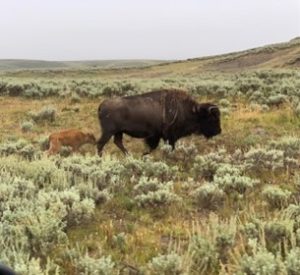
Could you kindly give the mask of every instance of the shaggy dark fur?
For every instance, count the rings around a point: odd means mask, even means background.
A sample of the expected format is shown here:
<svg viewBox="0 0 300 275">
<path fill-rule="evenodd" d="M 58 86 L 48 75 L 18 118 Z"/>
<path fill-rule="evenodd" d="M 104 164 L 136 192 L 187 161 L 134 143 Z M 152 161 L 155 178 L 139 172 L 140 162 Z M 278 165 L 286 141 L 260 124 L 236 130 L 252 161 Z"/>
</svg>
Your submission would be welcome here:
<svg viewBox="0 0 300 275">
<path fill-rule="evenodd" d="M 204 135 L 207 139 L 221 133 L 220 118 L 220 113 L 219 109 L 216 105 L 209 103 L 198 103 L 182 90 L 169 90 L 165 89 L 154 91 L 140 95 L 109 99 L 103 101 L 98 108 L 98 115 L 102 130 L 102 135 L 98 142 L 98 152 L 100 156 L 104 146 L 113 135 L 114 137 L 114 142 L 125 155 L 127 152 L 122 142 L 122 137 L 123 133 L 127 134 L 133 137 L 144 139 L 146 144 L 150 147 L 150 152 L 157 147 L 161 138 L 169 143 L 174 150 L 176 141 L 182 137 L 193 134 Z"/>
</svg>

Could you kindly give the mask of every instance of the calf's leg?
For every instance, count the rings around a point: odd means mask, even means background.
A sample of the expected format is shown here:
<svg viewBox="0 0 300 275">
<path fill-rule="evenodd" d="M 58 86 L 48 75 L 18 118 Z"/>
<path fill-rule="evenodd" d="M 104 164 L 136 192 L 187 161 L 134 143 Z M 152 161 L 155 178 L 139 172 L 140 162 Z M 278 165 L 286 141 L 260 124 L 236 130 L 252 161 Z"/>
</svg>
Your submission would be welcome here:
<svg viewBox="0 0 300 275">
<path fill-rule="evenodd" d="M 47 153 L 48 156 L 54 154 L 58 153 L 60 151 L 61 147 L 61 145 L 58 139 L 54 139 L 50 141 L 50 145 L 49 149 Z"/>
</svg>

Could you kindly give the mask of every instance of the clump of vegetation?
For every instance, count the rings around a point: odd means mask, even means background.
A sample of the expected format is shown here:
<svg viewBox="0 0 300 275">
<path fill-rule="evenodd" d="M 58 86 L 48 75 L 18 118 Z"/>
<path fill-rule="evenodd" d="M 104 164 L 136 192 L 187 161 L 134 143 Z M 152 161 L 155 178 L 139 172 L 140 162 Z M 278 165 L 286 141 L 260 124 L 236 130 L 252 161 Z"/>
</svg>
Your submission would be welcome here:
<svg viewBox="0 0 300 275">
<path fill-rule="evenodd" d="M 222 207 L 226 198 L 224 191 L 217 186 L 212 183 L 205 183 L 194 191 L 194 195 L 196 204 L 200 206 L 200 208 L 202 208 L 212 210 L 216 210 Z"/>
<path fill-rule="evenodd" d="M 180 199 L 173 191 L 173 182 L 168 182 L 160 183 L 157 178 L 149 179 L 145 177 L 141 177 L 137 185 L 135 185 L 134 189 L 137 194 L 135 197 L 135 201 L 142 207 L 156 207 L 167 206 L 171 204 L 180 200 Z"/>
<path fill-rule="evenodd" d="M 282 168 L 284 168 L 284 153 L 283 151 L 274 149 L 268 150 L 264 148 L 251 148 L 245 155 L 245 161 L 247 168 L 252 170 L 259 171 L 264 171 L 269 170 L 273 171 Z"/>
<path fill-rule="evenodd" d="M 225 165 L 218 168 L 214 177 L 213 183 L 215 184 L 227 194 L 231 194 L 235 192 L 240 194 L 244 194 L 248 191 L 254 188 L 254 186 L 258 184 L 259 182 L 258 180 L 245 176 L 241 175 L 242 171 L 237 168 L 233 166 L 227 165 Z"/>
<path fill-rule="evenodd" d="M 272 70 L 246 71 L 230 74 L 212 72 L 194 75 L 167 75 L 149 78 L 146 71 L 138 78 L 139 71 L 134 71 L 137 77 L 123 76 L 121 71 L 117 77 L 107 70 L 104 75 L 96 70 L 86 71 L 72 72 L 72 77 L 49 78 L 48 71 L 34 73 L 41 75 L 34 80 L 25 75 L 34 74 L 28 71 L 19 79 L 17 71 L 13 77 L 8 77 L 5 72 L 0 82 L 0 95 L 3 102 L 4 125 L 0 138 L 0 259 L 21 274 L 217 274 L 299 274 L 300 216 L 299 198 L 300 190 L 299 169 L 300 149 L 298 129 L 300 73 L 295 70 Z M 49 158 L 42 151 L 49 149 L 49 141 L 46 135 L 60 127 L 98 127 L 96 111 L 98 104 L 106 97 L 134 95 L 151 90 L 170 87 L 184 89 L 200 102 L 208 101 L 217 103 L 221 110 L 222 134 L 208 141 L 197 135 L 180 140 L 173 152 L 168 144 L 163 145 L 149 156 L 140 157 L 142 144 L 124 138 L 133 155 L 127 157 L 115 156 L 108 143 L 106 156 L 100 158 L 95 155 L 71 155 L 67 157 L 56 155 Z M 57 118 L 57 112 L 37 110 L 52 103 L 63 113 Z M 34 97 L 35 120 L 25 116 Z M 19 110 L 7 107 L 12 102 L 19 106 L 19 101 L 25 102 Z M 20 122 L 32 122 L 33 128 L 25 123 L 20 132 L 18 126 Z M 35 129 L 30 135 L 23 133 Z M 273 47 L 266 51 L 274 52 Z M 18 139 L 24 136 L 29 140 Z"/>
<path fill-rule="evenodd" d="M 20 140 L 8 142 L 10 141 L 8 141 L 0 145 L 0 155 L 3 156 L 7 156 L 15 154 L 19 155 L 29 160 L 32 160 L 40 155 L 40 152 L 31 144 L 27 141 L 23 139 L 18 139 Z"/>
<path fill-rule="evenodd" d="M 111 256 L 106 256 L 100 255 L 103 254 L 97 251 L 99 255 L 99 257 L 92 257 L 87 253 L 89 252 L 83 252 L 78 248 L 74 249 L 69 249 L 66 253 L 66 258 L 69 258 L 75 267 L 77 272 L 80 274 L 91 274 L 108 275 L 115 274 L 115 264 L 112 259 Z"/>
<path fill-rule="evenodd" d="M 44 106 L 40 111 L 36 112 L 30 112 L 29 114 L 32 119 L 36 122 L 46 121 L 53 122 L 55 121 L 57 111 L 56 108 L 55 108 L 51 106 Z"/>
<path fill-rule="evenodd" d="M 276 254 L 277 251 L 281 251 L 281 253 L 285 253 L 285 244 L 286 244 L 290 241 L 292 228 L 290 227 L 291 223 L 287 223 L 287 221 L 278 221 L 276 222 L 271 222 L 267 223 L 264 227 L 265 238 L 266 242 L 266 246 L 268 250 Z"/>
<path fill-rule="evenodd" d="M 291 250 L 288 254 L 286 258 L 286 266 L 287 274 L 292 275 L 294 275 L 299 274 L 300 268 L 300 249 L 299 247 L 295 247 L 297 248 L 291 249 Z"/>
<path fill-rule="evenodd" d="M 271 208 L 278 208 L 280 209 L 287 206 L 289 198 L 290 198 L 291 194 L 291 192 L 287 190 L 284 190 L 278 186 L 274 186 L 268 185 L 270 186 L 265 186 L 263 192 L 262 190 L 262 195 L 264 199 L 268 204 Z"/>
<path fill-rule="evenodd" d="M 257 274 L 267 275 L 272 274 L 281 274 L 280 265 L 276 260 L 275 256 L 271 253 L 263 249 L 261 249 L 256 252 L 252 256 L 246 255 L 242 258 L 241 263 L 240 270 L 242 274 L 252 275 Z"/>
<path fill-rule="evenodd" d="M 160 255 L 156 257 L 153 258 L 149 264 L 149 267 L 153 273 L 153 274 L 170 275 L 178 275 L 183 274 L 183 271 L 182 260 L 181 256 L 174 252 L 166 255 Z"/>
<path fill-rule="evenodd" d="M 271 140 L 269 144 L 269 147 L 277 150 L 282 150 L 284 153 L 284 157 L 287 158 L 296 158 L 299 156 L 300 152 L 300 138 L 293 136 L 285 136 L 277 140 Z"/>
<path fill-rule="evenodd" d="M 25 133 L 30 132 L 32 131 L 34 126 L 33 122 L 29 121 L 26 121 L 22 123 L 21 126 L 21 130 Z"/>
<path fill-rule="evenodd" d="M 81 99 L 79 95 L 75 93 L 76 94 L 72 94 L 71 99 L 71 103 L 78 103 L 82 100 Z"/>
<path fill-rule="evenodd" d="M 196 179 L 203 178 L 208 180 L 212 180 L 214 175 L 216 172 L 219 166 L 230 161 L 230 158 L 225 149 L 220 149 L 216 152 L 207 154 L 208 155 L 201 156 L 197 156 L 194 163 L 192 168 L 192 172 L 194 176 Z"/>
<path fill-rule="evenodd" d="M 200 236 L 194 236 L 190 244 L 189 251 L 191 258 L 192 263 L 190 268 L 193 272 L 197 272 L 200 274 L 202 274 L 217 273 L 220 268 L 219 261 L 219 256 L 216 248 L 213 243 L 206 239 Z"/>
</svg>

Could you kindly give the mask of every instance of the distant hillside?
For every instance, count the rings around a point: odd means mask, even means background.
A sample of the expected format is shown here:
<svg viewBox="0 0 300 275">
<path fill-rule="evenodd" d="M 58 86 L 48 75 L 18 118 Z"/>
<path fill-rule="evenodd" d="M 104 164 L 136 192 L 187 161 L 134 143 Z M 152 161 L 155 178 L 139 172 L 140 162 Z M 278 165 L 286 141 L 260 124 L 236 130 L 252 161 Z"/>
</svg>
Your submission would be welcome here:
<svg viewBox="0 0 300 275">
<path fill-rule="evenodd" d="M 269 45 L 248 50 L 240 52 L 223 55 L 212 58 L 211 64 L 206 64 L 207 67 L 212 68 L 219 70 L 235 70 L 257 68 L 279 68 L 296 67 L 300 67 L 300 36 L 285 43 L 281 43 Z"/>
<path fill-rule="evenodd" d="M 89 75 L 98 76 L 96 75 L 115 76 L 115 74 L 131 77 L 155 77 L 173 75 L 192 75 L 207 71 L 230 72 L 236 72 L 244 70 L 259 69 L 290 68 L 300 68 L 300 37 L 296 37 L 288 42 L 269 45 L 238 52 L 178 61 L 146 60 L 117 60 L 83 61 L 68 61 L 64 62 L 50 61 L 18 60 L 0 60 L 0 71 L 5 74 L 15 76 L 20 75 L 25 76 L 38 75 L 47 77 L 60 76 L 65 77 L 72 76 L 70 77 Z"/>
<path fill-rule="evenodd" d="M 288 42 L 273 44 L 255 48 L 243 51 L 220 55 L 200 58 L 195 58 L 184 61 L 174 62 L 178 64 L 169 64 L 169 66 L 176 67 L 178 71 L 182 70 L 185 72 L 194 72 L 206 70 L 211 71 L 237 71 L 246 69 L 273 68 L 300 68 L 300 37 L 296 37 Z"/>
<path fill-rule="evenodd" d="M 11 59 L 0 59 L 0 70 L 24 70 L 31 69 L 29 70 L 44 69 L 86 69 L 97 68 L 101 69 L 120 68 L 136 68 L 149 66 L 159 64 L 167 61 L 157 60 L 101 60 L 79 61 L 53 61 L 33 60 Z"/>
</svg>

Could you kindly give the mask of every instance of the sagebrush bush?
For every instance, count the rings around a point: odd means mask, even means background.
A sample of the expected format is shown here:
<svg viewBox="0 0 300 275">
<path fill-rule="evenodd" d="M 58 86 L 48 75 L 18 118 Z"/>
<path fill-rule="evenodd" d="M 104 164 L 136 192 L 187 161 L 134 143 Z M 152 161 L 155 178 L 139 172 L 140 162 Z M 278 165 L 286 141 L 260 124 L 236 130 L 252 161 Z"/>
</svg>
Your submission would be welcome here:
<svg viewBox="0 0 300 275">
<path fill-rule="evenodd" d="M 189 246 L 189 254 L 191 258 L 191 265 L 190 269 L 193 273 L 198 274 L 216 274 L 220 268 L 219 261 L 219 255 L 216 248 L 214 244 L 201 236 L 196 235 L 192 239 Z"/>
<path fill-rule="evenodd" d="M 270 149 L 270 150 L 263 148 L 252 148 L 246 153 L 245 154 L 245 164 L 247 168 L 252 170 L 255 171 L 266 171 L 271 170 L 273 171 L 282 168 L 284 168 L 284 153 L 282 150 Z"/>
<path fill-rule="evenodd" d="M 249 222 L 243 225 L 241 231 L 248 237 L 246 238 L 253 239 L 258 239 L 259 237 L 260 231 L 260 227 L 258 223 L 253 222 Z"/>
<path fill-rule="evenodd" d="M 219 149 L 218 151 L 202 156 L 201 155 L 196 157 L 191 171 L 196 179 L 199 178 L 203 178 L 208 180 L 212 180 L 214 175 L 217 170 L 218 167 L 225 163 L 229 162 L 230 158 L 225 149 Z"/>
<path fill-rule="evenodd" d="M 224 191 L 217 186 L 212 183 L 205 183 L 194 191 L 193 195 L 195 198 L 195 203 L 201 207 L 202 208 L 212 210 L 216 210 L 222 207 L 224 203 L 225 199 L 225 195 Z"/>
<path fill-rule="evenodd" d="M 186 144 L 188 143 L 179 142 L 175 149 L 176 150 L 172 150 L 172 146 L 168 145 L 170 144 L 165 144 L 161 146 L 160 150 L 161 150 L 165 158 L 169 159 L 167 160 L 180 161 L 178 160 L 188 163 L 195 160 L 193 159 L 198 155 L 198 150 L 196 145 L 192 143 Z"/>
<path fill-rule="evenodd" d="M 114 274 L 114 267 L 115 265 L 111 258 L 111 256 L 106 256 L 108 257 L 102 256 L 101 258 L 97 259 L 91 257 L 87 254 L 85 254 L 82 258 L 78 259 L 77 267 L 80 274 L 84 274 L 91 275 L 93 274 L 98 275 L 110 275 Z"/>
<path fill-rule="evenodd" d="M 153 274 L 162 275 L 177 275 L 184 274 L 183 271 L 182 260 L 181 256 L 174 252 L 166 255 L 160 255 L 153 258 L 152 259 L 148 265 L 149 265 L 149 267 L 153 273 Z"/>
<path fill-rule="evenodd" d="M 29 132 L 31 132 L 32 131 L 34 126 L 33 122 L 29 121 L 23 121 L 25 122 L 21 123 L 21 129 L 24 133 Z"/>
<path fill-rule="evenodd" d="M 228 165 L 223 165 L 218 168 L 216 172 L 213 181 L 214 185 L 215 184 L 227 194 L 231 194 L 232 192 L 236 192 L 240 194 L 244 194 L 248 191 L 253 189 L 255 185 L 256 185 L 260 182 L 258 180 L 245 176 L 242 175 L 242 170 L 240 170 L 240 168 L 234 166 Z"/>
<path fill-rule="evenodd" d="M 31 144 L 27 141 L 23 139 L 18 139 L 17 141 L 7 142 L 1 144 L 0 147 L 0 155 L 3 156 L 7 156 L 15 154 L 17 154 L 27 159 L 32 160 L 34 156 L 39 154 L 38 150 Z"/>
<path fill-rule="evenodd" d="M 137 204 L 143 207 L 148 207 L 146 206 L 154 207 L 167 206 L 171 204 L 180 200 L 179 196 L 176 195 L 173 190 L 173 182 L 168 182 L 160 183 L 157 178 L 149 179 L 145 177 L 141 177 L 137 185 L 135 185 L 134 189 L 137 194 L 135 197 Z"/>
<path fill-rule="evenodd" d="M 33 160 L 36 155 L 38 158 L 39 153 L 32 144 L 29 144 L 23 147 L 23 148 L 18 151 L 19 155 L 26 159 L 31 160 Z"/>
<path fill-rule="evenodd" d="M 287 244 L 290 240 L 292 228 L 291 229 L 292 226 L 286 222 L 282 221 L 277 221 L 273 222 L 269 222 L 265 224 L 264 229 L 265 238 L 266 242 L 266 246 L 268 250 L 274 253 L 278 252 L 276 251 L 281 251 L 282 253 L 286 252 L 284 250 L 285 248 L 283 244 Z"/>
<path fill-rule="evenodd" d="M 262 192 L 262 196 L 263 198 L 268 204 L 271 208 L 279 208 L 279 209 L 284 207 L 287 206 L 289 198 L 290 198 L 291 194 L 291 192 L 287 190 L 284 190 L 278 186 L 274 186 L 268 185 L 269 186 L 265 186 Z"/>
<path fill-rule="evenodd" d="M 281 150 L 284 152 L 284 157 L 287 158 L 295 158 L 297 159 L 300 155 L 300 138 L 293 136 L 285 136 L 277 140 L 273 140 L 269 142 L 269 147 L 274 149 Z"/>
<path fill-rule="evenodd" d="M 277 274 L 281 274 L 280 266 L 275 257 L 273 254 L 263 249 L 258 250 L 260 251 L 255 252 L 252 256 L 246 255 L 242 257 L 240 265 L 240 271 L 238 274 L 256 275 L 257 274 L 264 275 Z"/>
<path fill-rule="evenodd" d="M 79 103 L 81 100 L 80 96 L 78 94 L 74 93 L 73 95 L 72 93 L 71 99 L 71 103 Z"/>
<path fill-rule="evenodd" d="M 53 122 L 55 121 L 57 110 L 52 106 L 44 106 L 40 111 L 36 112 L 30 112 L 29 114 L 32 119 L 36 122 L 48 121 Z"/>
<path fill-rule="evenodd" d="M 286 266 L 287 274 L 290 275 L 296 275 L 300 274 L 300 248 L 298 247 L 291 249 L 286 258 L 285 264 Z"/>
</svg>

